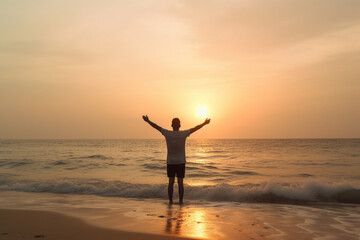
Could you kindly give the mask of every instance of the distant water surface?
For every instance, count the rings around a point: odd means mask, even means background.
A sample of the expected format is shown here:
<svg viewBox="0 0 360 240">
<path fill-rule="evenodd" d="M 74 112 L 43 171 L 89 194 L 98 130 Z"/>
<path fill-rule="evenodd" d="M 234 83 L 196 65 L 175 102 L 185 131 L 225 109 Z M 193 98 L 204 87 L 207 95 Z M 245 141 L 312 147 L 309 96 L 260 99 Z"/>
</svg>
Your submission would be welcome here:
<svg viewBox="0 0 360 240">
<path fill-rule="evenodd" d="M 187 199 L 198 200 L 237 202 L 329 202 L 360 203 L 360 139 L 265 139 L 253 140 L 219 139 L 197 140 L 189 138 L 186 145 L 187 163 L 185 183 L 187 184 L 185 195 Z M 4 191 L 11 190 L 29 192 L 46 192 L 57 193 L 90 194 L 105 196 L 140 198 L 166 198 L 166 140 L 0 140 L 0 190 Z"/>
</svg>

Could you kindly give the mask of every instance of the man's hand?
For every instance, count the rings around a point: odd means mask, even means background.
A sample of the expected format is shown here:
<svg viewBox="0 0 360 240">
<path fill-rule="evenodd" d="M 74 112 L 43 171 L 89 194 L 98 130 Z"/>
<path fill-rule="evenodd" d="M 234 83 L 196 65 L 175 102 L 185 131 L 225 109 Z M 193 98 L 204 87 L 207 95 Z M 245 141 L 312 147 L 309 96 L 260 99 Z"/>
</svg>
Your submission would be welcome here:
<svg viewBox="0 0 360 240">
<path fill-rule="evenodd" d="M 149 120 L 148 116 L 147 115 L 143 115 L 142 117 L 145 122 L 148 122 Z"/>
<path fill-rule="evenodd" d="M 143 115 L 142 117 L 144 121 L 151 125 L 151 126 L 161 132 L 161 130 L 162 128 L 156 124 L 149 120 L 148 116 L 147 115 Z"/>
<path fill-rule="evenodd" d="M 198 130 L 204 126 L 210 123 L 210 119 L 207 118 L 202 124 L 198 125 L 195 127 L 190 129 L 190 134 Z"/>
<path fill-rule="evenodd" d="M 208 118 L 204 121 L 204 125 L 209 124 L 210 123 L 210 119 Z"/>
</svg>

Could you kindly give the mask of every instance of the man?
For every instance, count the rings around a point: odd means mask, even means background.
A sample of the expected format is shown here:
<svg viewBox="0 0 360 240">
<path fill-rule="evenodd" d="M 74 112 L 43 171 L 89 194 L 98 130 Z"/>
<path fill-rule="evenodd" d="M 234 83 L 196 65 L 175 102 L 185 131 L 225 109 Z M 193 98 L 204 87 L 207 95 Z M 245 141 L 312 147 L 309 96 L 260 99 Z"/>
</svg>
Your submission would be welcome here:
<svg viewBox="0 0 360 240">
<path fill-rule="evenodd" d="M 173 188 L 176 174 L 178 180 L 179 196 L 179 203 L 182 204 L 184 192 L 183 179 L 185 176 L 185 164 L 186 160 L 185 155 L 185 142 L 187 137 L 194 132 L 198 130 L 204 126 L 210 123 L 210 119 L 206 119 L 203 123 L 195 127 L 188 130 L 181 131 L 179 130 L 181 126 L 180 121 L 177 117 L 172 120 L 172 125 L 173 131 L 166 130 L 154 123 L 150 121 L 147 115 L 143 115 L 143 120 L 148 123 L 154 128 L 161 132 L 164 136 L 166 140 L 167 148 L 167 175 L 169 179 L 168 191 L 169 203 L 172 204 L 173 202 L 172 198 L 173 194 Z"/>
</svg>

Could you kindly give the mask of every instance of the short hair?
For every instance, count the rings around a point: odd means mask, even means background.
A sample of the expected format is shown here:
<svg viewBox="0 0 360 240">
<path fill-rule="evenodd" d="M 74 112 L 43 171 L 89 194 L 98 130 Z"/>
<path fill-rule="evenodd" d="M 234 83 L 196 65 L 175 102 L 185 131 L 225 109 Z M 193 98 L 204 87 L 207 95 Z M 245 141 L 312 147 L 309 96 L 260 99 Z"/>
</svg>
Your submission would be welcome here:
<svg viewBox="0 0 360 240">
<path fill-rule="evenodd" d="M 174 128 L 180 128 L 181 124 L 180 123 L 180 119 L 178 118 L 173 118 L 172 123 L 171 127 L 172 126 Z"/>
<path fill-rule="evenodd" d="M 177 123 L 180 124 L 180 119 L 178 118 L 173 118 L 172 123 L 173 124 Z"/>
</svg>

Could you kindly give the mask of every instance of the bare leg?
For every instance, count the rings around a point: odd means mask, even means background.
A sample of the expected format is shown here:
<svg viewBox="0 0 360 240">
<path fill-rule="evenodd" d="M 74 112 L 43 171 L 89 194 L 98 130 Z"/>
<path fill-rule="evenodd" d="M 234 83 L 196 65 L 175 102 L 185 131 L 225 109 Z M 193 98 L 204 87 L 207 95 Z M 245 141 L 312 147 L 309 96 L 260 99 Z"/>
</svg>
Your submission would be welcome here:
<svg viewBox="0 0 360 240">
<path fill-rule="evenodd" d="M 168 192 L 169 204 L 172 204 L 173 202 L 173 190 L 174 182 L 175 178 L 173 177 L 169 177 Z"/>
<path fill-rule="evenodd" d="M 182 204 L 183 202 L 184 189 L 183 182 L 183 178 L 178 178 L 178 182 L 179 194 L 179 203 Z"/>
</svg>

